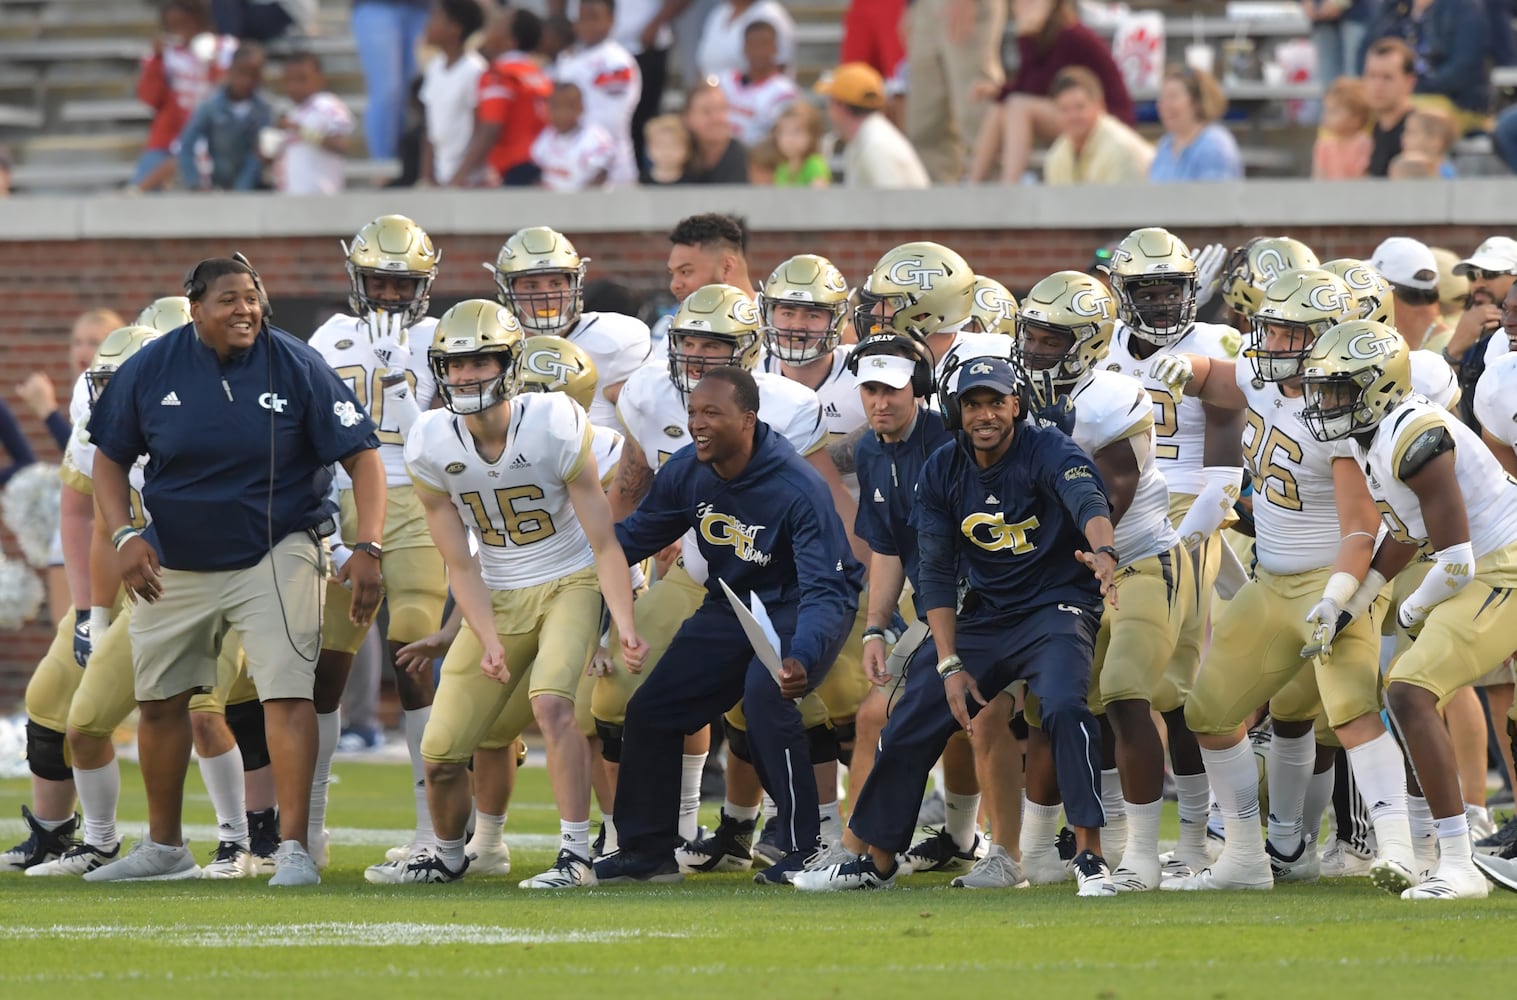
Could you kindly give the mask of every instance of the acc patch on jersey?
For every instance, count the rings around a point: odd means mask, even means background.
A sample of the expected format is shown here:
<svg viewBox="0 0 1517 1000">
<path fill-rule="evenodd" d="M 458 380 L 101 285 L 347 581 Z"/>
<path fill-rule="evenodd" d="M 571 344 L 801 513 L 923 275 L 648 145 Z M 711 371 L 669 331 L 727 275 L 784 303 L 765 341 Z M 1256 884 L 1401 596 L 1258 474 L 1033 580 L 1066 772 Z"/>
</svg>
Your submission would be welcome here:
<svg viewBox="0 0 1517 1000">
<path fill-rule="evenodd" d="M 445 466 L 445 471 L 449 474 L 457 475 L 463 473 L 466 469 L 466 465 L 462 462 L 452 462 Z"/>
<path fill-rule="evenodd" d="M 354 340 L 345 338 L 336 342 L 335 347 L 336 350 L 346 350 L 350 348 L 354 345 Z"/>
<path fill-rule="evenodd" d="M 664 428 L 664 433 L 671 438 L 679 438 L 685 434 L 685 428 L 675 425 L 669 425 Z"/>
</svg>

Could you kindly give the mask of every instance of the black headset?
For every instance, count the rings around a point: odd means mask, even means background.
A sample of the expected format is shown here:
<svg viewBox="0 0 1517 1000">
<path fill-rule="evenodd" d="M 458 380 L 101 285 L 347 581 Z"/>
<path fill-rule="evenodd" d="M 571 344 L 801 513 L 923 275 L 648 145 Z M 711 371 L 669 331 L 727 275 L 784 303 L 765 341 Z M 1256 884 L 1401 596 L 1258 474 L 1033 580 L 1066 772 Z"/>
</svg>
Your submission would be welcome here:
<svg viewBox="0 0 1517 1000">
<path fill-rule="evenodd" d="M 239 251 L 234 251 L 229 258 L 246 268 L 246 272 L 251 278 L 258 295 L 264 327 L 272 316 L 272 307 L 260 276 L 246 256 Z M 207 290 L 207 282 L 200 277 L 201 270 L 213 260 L 228 258 L 208 258 L 198 262 L 187 271 L 183 280 L 183 286 L 186 296 L 194 302 L 203 297 Z"/>
<path fill-rule="evenodd" d="M 914 337 L 891 333 L 872 335 L 859 342 L 845 362 L 845 369 L 857 378 L 859 374 L 859 363 L 863 357 L 878 354 L 908 357 L 914 364 L 910 385 L 914 398 L 925 398 L 933 394 L 934 388 L 933 368 L 934 364 L 931 352 L 924 342 Z"/>
<path fill-rule="evenodd" d="M 951 388 L 955 374 L 965 365 L 982 357 L 978 354 L 961 358 L 956 349 L 951 351 L 945 357 L 943 372 L 936 382 L 936 408 L 943 421 L 945 429 L 952 433 L 962 430 L 962 414 L 958 392 Z M 1010 365 L 1020 387 L 1019 394 L 1020 405 L 1016 421 L 1023 421 L 1032 410 L 1032 400 L 1028 374 L 1015 357 L 988 356 L 992 359 Z"/>
</svg>

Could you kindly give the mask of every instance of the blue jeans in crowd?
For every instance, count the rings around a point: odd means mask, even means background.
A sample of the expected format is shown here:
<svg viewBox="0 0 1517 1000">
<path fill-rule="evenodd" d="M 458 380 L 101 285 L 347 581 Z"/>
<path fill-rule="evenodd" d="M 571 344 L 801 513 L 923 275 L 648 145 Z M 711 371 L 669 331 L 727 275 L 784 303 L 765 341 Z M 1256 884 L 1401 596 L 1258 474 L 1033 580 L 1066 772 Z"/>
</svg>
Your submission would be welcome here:
<svg viewBox="0 0 1517 1000">
<path fill-rule="evenodd" d="M 367 90 L 368 100 L 365 116 L 365 135 L 370 157 L 377 159 L 396 158 L 411 82 L 418 72 L 414 51 L 422 36 L 429 13 L 427 3 L 410 0 L 356 0 L 352 10 L 351 25 Z"/>
</svg>

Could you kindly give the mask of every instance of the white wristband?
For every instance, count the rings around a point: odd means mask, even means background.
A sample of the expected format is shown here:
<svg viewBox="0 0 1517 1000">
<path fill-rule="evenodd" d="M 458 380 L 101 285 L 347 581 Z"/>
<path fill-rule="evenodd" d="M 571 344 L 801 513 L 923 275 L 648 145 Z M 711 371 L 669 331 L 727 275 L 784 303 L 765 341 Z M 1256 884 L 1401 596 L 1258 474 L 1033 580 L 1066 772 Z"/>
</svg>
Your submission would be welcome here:
<svg viewBox="0 0 1517 1000">
<path fill-rule="evenodd" d="M 91 606 L 89 613 L 90 642 L 92 649 L 100 642 L 109 628 L 111 620 L 109 607 Z"/>
<path fill-rule="evenodd" d="M 1341 609 L 1345 607 L 1352 600 L 1362 582 L 1350 573 L 1339 571 L 1332 574 L 1324 587 L 1322 595 L 1323 599 L 1331 602 Z"/>
<path fill-rule="evenodd" d="M 1363 583 L 1359 585 L 1354 594 L 1342 607 L 1343 611 L 1349 614 L 1351 619 L 1357 619 L 1367 611 L 1389 581 L 1377 570 L 1370 568 Z"/>
</svg>

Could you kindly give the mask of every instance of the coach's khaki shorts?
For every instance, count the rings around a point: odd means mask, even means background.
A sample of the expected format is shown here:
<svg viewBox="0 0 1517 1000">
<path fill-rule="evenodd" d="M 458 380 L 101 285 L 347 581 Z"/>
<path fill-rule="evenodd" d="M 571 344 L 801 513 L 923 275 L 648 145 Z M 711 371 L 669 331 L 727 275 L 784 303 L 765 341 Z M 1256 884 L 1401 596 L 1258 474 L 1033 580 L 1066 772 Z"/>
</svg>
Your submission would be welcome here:
<svg viewBox="0 0 1517 1000">
<path fill-rule="evenodd" d="M 218 680 L 217 661 L 228 632 L 235 629 L 242 636 L 248 671 L 262 700 L 312 699 L 315 663 L 320 646 L 322 591 L 325 569 L 324 551 L 311 535 L 298 531 L 284 538 L 255 566 L 237 570 L 201 572 L 162 569 L 163 595 L 156 603 L 139 602 L 130 624 L 136 699 L 140 702 L 165 700 L 188 691 L 203 693 L 215 689 Z"/>
</svg>

